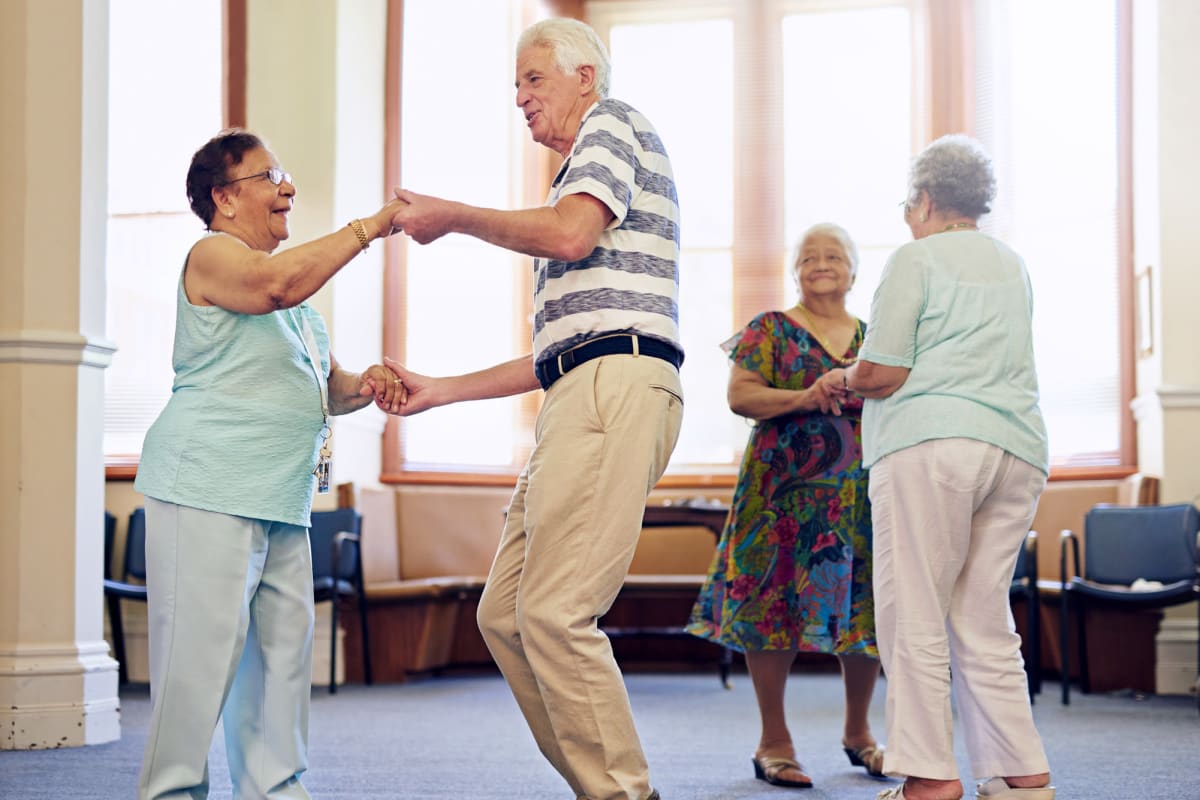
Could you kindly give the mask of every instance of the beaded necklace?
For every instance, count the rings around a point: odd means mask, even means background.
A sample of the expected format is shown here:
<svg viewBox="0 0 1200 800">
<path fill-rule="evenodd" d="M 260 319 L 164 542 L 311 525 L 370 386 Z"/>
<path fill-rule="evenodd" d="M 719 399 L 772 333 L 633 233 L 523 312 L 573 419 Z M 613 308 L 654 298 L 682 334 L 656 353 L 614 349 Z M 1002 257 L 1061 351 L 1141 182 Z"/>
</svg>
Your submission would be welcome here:
<svg viewBox="0 0 1200 800">
<path fill-rule="evenodd" d="M 844 358 L 836 354 L 835 350 L 828 343 L 820 332 L 815 319 L 802 303 L 798 303 L 796 307 L 801 313 L 809 325 L 808 331 L 836 363 L 842 366 L 854 364 L 858 357 Z M 861 343 L 862 331 L 861 321 L 856 321 L 856 332 L 850 346 Z"/>
</svg>

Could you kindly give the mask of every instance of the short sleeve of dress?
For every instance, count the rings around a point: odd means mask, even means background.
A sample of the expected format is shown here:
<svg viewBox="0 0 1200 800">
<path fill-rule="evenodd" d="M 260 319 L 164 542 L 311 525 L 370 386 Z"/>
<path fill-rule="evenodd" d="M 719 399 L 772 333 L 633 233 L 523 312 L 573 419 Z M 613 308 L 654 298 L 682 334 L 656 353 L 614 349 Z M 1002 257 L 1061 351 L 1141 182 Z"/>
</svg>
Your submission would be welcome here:
<svg viewBox="0 0 1200 800">
<path fill-rule="evenodd" d="M 779 335 L 779 327 L 777 319 L 770 313 L 764 313 L 757 316 L 743 329 L 721 344 L 731 363 L 744 369 L 760 374 L 770 382 L 775 372 L 774 363 L 775 342 Z"/>
</svg>

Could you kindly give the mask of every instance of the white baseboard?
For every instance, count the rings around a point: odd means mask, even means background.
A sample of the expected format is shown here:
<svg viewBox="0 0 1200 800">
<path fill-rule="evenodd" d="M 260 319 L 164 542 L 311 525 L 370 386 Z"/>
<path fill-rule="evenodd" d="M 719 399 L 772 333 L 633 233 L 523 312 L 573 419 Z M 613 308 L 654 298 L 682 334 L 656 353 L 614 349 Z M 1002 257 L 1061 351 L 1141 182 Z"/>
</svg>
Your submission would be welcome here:
<svg viewBox="0 0 1200 800">
<path fill-rule="evenodd" d="M 125 636 L 127 671 L 130 682 L 145 683 L 149 681 L 149 669 L 146 604 L 132 601 L 122 604 L 122 619 Z M 312 683 L 318 686 L 328 686 L 329 679 L 330 602 L 316 603 L 313 646 Z M 338 685 L 344 684 L 344 629 L 339 619 L 338 640 L 338 659 L 336 677 Z M 105 614 L 105 640 L 111 643 L 111 635 Z"/>
<path fill-rule="evenodd" d="M 1166 618 L 1162 622 L 1156 638 L 1156 665 L 1155 680 L 1157 693 L 1168 695 L 1188 695 L 1197 692 L 1197 624 L 1195 620 Z"/>
<path fill-rule="evenodd" d="M 313 640 L 312 685 L 325 687 L 329 685 L 330 667 L 329 669 L 330 628 L 331 602 L 320 602 L 315 606 L 315 623 Z M 339 624 L 337 632 L 337 659 L 335 679 L 337 685 L 341 685 L 345 682 L 344 671 L 345 658 L 344 641 L 345 633 L 339 616 Z"/>
</svg>

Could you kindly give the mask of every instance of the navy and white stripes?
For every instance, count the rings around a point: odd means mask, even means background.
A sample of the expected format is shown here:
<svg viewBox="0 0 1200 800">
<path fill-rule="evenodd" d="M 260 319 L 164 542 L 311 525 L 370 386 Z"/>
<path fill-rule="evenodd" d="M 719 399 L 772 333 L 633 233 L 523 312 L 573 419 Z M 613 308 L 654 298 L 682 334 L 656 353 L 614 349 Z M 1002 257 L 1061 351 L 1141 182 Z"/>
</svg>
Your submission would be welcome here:
<svg viewBox="0 0 1200 800">
<path fill-rule="evenodd" d="M 594 251 L 575 263 L 541 258 L 535 260 L 534 359 L 540 363 L 593 336 L 614 331 L 636 332 L 668 342 L 679 348 L 678 316 L 679 208 L 671 166 L 661 141 L 647 119 L 624 102 L 606 98 L 593 106 L 585 116 L 575 142 L 548 196 L 548 206 L 571 194 L 589 194 L 604 203 L 616 218 L 612 226 L 603 232 Z"/>
</svg>

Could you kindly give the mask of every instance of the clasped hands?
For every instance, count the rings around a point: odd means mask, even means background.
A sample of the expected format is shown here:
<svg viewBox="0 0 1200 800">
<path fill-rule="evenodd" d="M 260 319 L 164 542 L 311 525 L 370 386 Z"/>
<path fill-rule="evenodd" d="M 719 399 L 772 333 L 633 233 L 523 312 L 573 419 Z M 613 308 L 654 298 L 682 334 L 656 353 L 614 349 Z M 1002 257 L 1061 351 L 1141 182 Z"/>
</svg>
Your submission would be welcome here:
<svg viewBox="0 0 1200 800">
<path fill-rule="evenodd" d="M 852 397 L 854 393 L 846 384 L 846 370 L 842 368 L 835 368 L 824 374 L 810 387 L 814 394 L 818 405 L 822 412 L 840 417 L 843 404 Z"/>
<path fill-rule="evenodd" d="M 402 231 L 419 244 L 427 244 L 452 231 L 456 210 L 461 205 L 440 198 L 422 195 L 397 187 L 394 191 L 396 196 L 387 203 L 386 209 L 391 213 L 390 222 L 391 229 L 388 235 Z"/>
<path fill-rule="evenodd" d="M 409 416 L 439 405 L 445 401 L 438 398 L 440 388 L 445 380 L 425 376 L 408 370 L 400 363 L 386 357 L 383 364 L 372 365 L 359 376 L 358 396 L 365 397 L 371 396 L 376 406 L 385 413 L 398 416 Z"/>
</svg>

